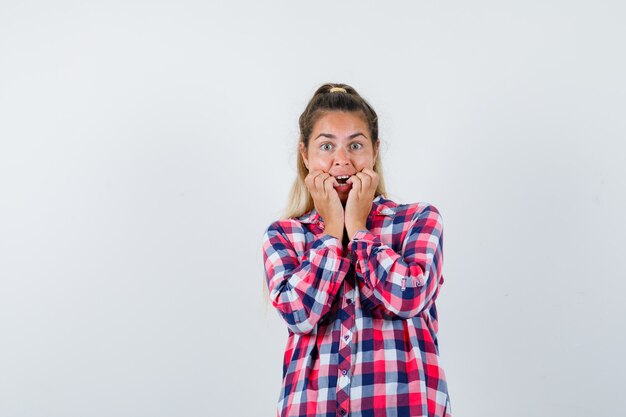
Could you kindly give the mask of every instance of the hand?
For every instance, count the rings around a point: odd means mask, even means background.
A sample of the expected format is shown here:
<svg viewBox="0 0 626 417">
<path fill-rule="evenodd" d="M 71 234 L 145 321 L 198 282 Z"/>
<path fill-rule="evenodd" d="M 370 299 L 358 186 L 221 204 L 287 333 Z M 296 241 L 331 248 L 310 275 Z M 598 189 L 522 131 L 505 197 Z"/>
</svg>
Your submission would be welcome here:
<svg viewBox="0 0 626 417">
<path fill-rule="evenodd" d="M 359 230 L 366 230 L 366 221 L 371 210 L 375 193 L 378 186 L 379 180 L 378 174 L 369 168 L 365 168 L 351 177 L 346 181 L 352 184 L 346 203 L 345 212 L 345 224 L 348 237 L 351 240 L 355 232 Z"/>
<path fill-rule="evenodd" d="M 343 239 L 344 223 L 344 210 L 337 192 L 334 188 L 334 185 L 338 185 L 337 180 L 331 174 L 318 170 L 309 172 L 305 179 L 305 184 L 314 201 L 315 208 L 324 221 L 325 229 L 326 233 L 335 237 L 341 241 Z"/>
</svg>

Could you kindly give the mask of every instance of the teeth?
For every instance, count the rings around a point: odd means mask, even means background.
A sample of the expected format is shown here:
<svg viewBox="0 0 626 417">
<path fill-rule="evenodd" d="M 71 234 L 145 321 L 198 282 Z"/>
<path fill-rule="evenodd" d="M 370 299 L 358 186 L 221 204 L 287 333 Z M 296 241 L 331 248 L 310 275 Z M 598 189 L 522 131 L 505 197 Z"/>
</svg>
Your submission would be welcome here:
<svg viewBox="0 0 626 417">
<path fill-rule="evenodd" d="M 341 175 L 335 177 L 338 182 L 339 182 L 339 186 L 346 186 L 350 185 L 347 183 L 347 180 L 351 177 L 348 175 Z"/>
</svg>

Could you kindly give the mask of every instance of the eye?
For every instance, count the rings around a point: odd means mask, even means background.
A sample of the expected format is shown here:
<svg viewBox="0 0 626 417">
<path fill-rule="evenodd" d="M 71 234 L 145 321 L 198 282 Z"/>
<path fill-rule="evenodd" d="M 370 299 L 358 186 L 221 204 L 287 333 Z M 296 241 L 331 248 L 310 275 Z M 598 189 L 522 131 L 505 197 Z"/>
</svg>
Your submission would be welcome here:
<svg viewBox="0 0 626 417">
<path fill-rule="evenodd" d="M 332 146 L 333 145 L 329 143 L 325 143 L 320 146 L 320 148 L 323 150 L 330 150 Z"/>
<path fill-rule="evenodd" d="M 360 143 L 356 142 L 351 144 L 351 149 L 356 150 L 358 150 L 362 148 L 364 146 Z"/>
</svg>

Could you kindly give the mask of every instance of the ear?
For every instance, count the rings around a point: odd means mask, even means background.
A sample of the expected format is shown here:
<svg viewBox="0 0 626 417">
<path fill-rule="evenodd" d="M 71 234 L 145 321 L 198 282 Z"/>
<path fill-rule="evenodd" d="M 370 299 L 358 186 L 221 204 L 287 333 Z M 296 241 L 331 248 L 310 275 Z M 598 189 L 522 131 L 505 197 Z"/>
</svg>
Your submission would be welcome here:
<svg viewBox="0 0 626 417">
<path fill-rule="evenodd" d="M 301 140 L 299 143 L 298 149 L 299 147 L 299 151 L 303 159 L 305 165 L 308 170 L 309 168 L 307 154 L 307 150 L 303 142 Z"/>
</svg>

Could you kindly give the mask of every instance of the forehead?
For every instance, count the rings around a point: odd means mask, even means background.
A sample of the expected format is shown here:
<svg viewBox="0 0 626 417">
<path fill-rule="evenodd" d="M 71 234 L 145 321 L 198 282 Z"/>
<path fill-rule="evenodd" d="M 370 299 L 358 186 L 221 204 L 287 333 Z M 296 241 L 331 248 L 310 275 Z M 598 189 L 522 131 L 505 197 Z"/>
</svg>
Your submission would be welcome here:
<svg viewBox="0 0 626 417">
<path fill-rule="evenodd" d="M 329 133 L 350 135 L 357 132 L 360 132 L 369 137 L 370 134 L 368 126 L 364 116 L 361 112 L 329 111 L 321 114 L 315 122 L 312 130 L 313 138 L 320 133 Z"/>
</svg>

